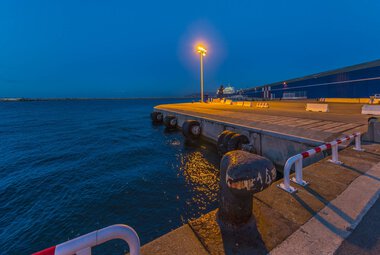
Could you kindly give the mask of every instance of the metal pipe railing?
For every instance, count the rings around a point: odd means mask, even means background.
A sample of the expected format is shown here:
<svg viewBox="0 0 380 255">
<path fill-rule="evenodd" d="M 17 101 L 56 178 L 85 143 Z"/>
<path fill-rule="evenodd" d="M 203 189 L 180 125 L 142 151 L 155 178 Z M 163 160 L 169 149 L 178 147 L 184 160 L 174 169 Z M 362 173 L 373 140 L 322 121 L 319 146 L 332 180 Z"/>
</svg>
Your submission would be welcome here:
<svg viewBox="0 0 380 255">
<path fill-rule="evenodd" d="M 130 255 L 140 255 L 140 241 L 138 235 L 133 228 L 126 225 L 117 224 L 98 230 L 92 232 L 68 241 L 33 254 L 31 255 L 91 255 L 91 247 L 93 247 L 114 239 L 119 239 L 123 240 L 128 243 L 130 250 Z"/>
<path fill-rule="evenodd" d="M 359 151 L 365 151 L 361 147 L 361 133 L 354 133 L 354 134 L 346 136 L 331 142 L 322 145 L 304 152 L 291 157 L 286 161 L 284 169 L 284 174 L 283 183 L 276 185 L 280 188 L 290 193 L 294 193 L 298 190 L 290 185 L 290 171 L 294 163 L 295 167 L 295 179 L 294 176 L 291 180 L 295 183 L 301 186 L 306 186 L 309 184 L 303 178 L 302 174 L 303 164 L 303 159 L 314 155 L 318 153 L 326 150 L 331 149 L 332 153 L 332 158 L 328 161 L 335 164 L 343 164 L 339 161 L 338 152 L 338 148 L 339 144 L 343 143 L 343 142 L 351 140 L 355 137 L 355 145 L 353 149 Z"/>
</svg>

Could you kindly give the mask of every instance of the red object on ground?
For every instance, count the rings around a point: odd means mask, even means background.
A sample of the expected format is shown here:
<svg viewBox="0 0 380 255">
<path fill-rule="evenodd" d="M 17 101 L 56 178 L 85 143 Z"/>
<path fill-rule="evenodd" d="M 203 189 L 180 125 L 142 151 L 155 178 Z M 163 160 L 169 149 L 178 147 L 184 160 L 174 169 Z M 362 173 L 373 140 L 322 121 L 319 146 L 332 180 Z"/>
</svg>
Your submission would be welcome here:
<svg viewBox="0 0 380 255">
<path fill-rule="evenodd" d="M 34 255 L 53 255 L 55 254 L 55 250 L 56 246 L 54 246 L 49 248 L 48 248 L 38 252 L 31 254 Z"/>
</svg>

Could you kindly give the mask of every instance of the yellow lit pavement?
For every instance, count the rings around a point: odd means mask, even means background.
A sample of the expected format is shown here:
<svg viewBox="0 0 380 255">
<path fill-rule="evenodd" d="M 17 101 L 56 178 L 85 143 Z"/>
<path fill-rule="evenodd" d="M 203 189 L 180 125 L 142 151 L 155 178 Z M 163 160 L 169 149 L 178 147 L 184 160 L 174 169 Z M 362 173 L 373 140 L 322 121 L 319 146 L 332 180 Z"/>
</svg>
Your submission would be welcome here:
<svg viewBox="0 0 380 255">
<path fill-rule="evenodd" d="M 268 109 L 263 109 L 233 105 L 228 105 L 217 103 L 190 103 L 159 105 L 155 109 L 169 112 L 178 113 L 204 119 L 208 119 L 224 123 L 229 123 L 251 128 L 255 130 L 263 130 L 280 134 L 304 138 L 313 141 L 323 142 L 330 141 L 342 134 L 351 134 L 354 132 L 366 132 L 368 115 L 361 115 L 361 104 L 355 104 L 333 103 L 329 103 L 330 112 L 326 113 L 314 112 L 306 112 L 305 107 L 307 101 L 298 102 L 270 101 Z"/>
</svg>

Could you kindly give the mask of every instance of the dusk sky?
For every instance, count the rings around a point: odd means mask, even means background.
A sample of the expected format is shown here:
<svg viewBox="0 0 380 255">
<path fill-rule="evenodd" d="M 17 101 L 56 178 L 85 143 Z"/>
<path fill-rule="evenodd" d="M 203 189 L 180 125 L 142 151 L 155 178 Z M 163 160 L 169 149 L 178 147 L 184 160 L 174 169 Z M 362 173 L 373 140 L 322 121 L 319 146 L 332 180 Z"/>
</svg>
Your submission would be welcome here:
<svg viewBox="0 0 380 255">
<path fill-rule="evenodd" d="M 380 59 L 380 0 L 298 1 L 168 1 L 88 0 L 36 1 L 1 0 L 0 5 L 0 97 L 136 97 L 181 96 L 199 91 L 199 57 L 193 49 L 197 41 L 205 42 L 209 53 L 205 58 L 205 91 L 215 91 L 220 84 L 230 84 L 237 88 L 246 88 L 373 60 Z"/>
</svg>

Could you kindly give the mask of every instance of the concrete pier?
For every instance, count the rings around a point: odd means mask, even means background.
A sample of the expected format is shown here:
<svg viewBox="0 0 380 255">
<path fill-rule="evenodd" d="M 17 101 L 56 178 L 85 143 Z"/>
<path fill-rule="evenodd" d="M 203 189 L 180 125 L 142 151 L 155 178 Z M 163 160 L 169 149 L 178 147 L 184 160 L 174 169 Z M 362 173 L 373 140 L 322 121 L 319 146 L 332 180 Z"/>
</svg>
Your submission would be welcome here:
<svg viewBox="0 0 380 255">
<path fill-rule="evenodd" d="M 237 105 L 191 103 L 160 105 L 155 107 L 155 110 L 161 112 L 165 115 L 175 115 L 178 119 L 178 125 L 180 128 L 185 120 L 192 119 L 199 121 L 203 127 L 202 136 L 207 139 L 216 142 L 219 134 L 224 130 L 229 130 L 246 135 L 249 139 L 256 153 L 269 159 L 280 169 L 288 158 L 298 153 L 332 140 L 337 138 L 342 135 L 347 135 L 356 132 L 366 133 L 368 128 L 368 120 L 369 116 L 361 114 L 361 104 L 353 104 L 335 103 L 329 104 L 330 112 L 326 113 L 314 112 L 307 112 L 305 109 L 306 103 L 311 101 L 299 101 L 291 102 L 272 101 L 268 103 L 269 107 L 264 109 L 254 107 L 246 107 Z M 316 157 L 308 159 L 303 164 L 306 165 L 315 162 L 328 155 L 326 154 L 321 154 Z"/>
<path fill-rule="evenodd" d="M 349 147 L 343 150 L 339 155 L 345 164 L 339 166 L 328 162 L 328 158 L 304 168 L 305 179 L 310 182 L 310 186 L 303 188 L 298 186 L 299 190 L 296 194 L 290 194 L 279 189 L 275 186 L 282 181 L 272 184 L 268 189 L 254 195 L 253 202 L 253 213 L 257 221 L 257 227 L 266 247 L 261 254 L 285 254 L 285 251 L 294 254 L 331 254 L 354 229 L 366 212 L 378 198 L 380 187 L 380 144 L 364 144 L 365 152 L 358 152 Z M 158 239 L 142 247 L 142 254 L 149 254 L 153 251 L 157 254 L 248 254 L 244 252 L 247 248 L 221 227 L 217 221 L 217 209 Z"/>
<path fill-rule="evenodd" d="M 253 212 L 260 238 L 265 245 L 256 254 L 333 254 L 359 223 L 362 217 L 378 199 L 380 187 L 380 144 L 367 142 L 363 144 L 364 152 L 356 151 L 347 143 L 338 154 L 343 165 L 335 165 L 327 160 L 331 157 L 326 153 L 303 162 L 308 166 L 303 169 L 304 180 L 310 183 L 307 187 L 297 186 L 299 192 L 292 194 L 285 192 L 276 186 L 283 181 L 279 180 L 269 187 L 253 196 Z M 258 154 L 268 158 L 277 165 L 282 166 L 289 157 L 315 146 L 355 132 L 367 133 L 369 116 L 361 114 L 361 104 L 342 104 L 338 103 L 329 105 L 330 113 L 305 112 L 305 102 L 269 102 L 269 108 L 259 109 L 234 105 L 189 103 L 185 104 L 161 105 L 154 108 L 166 115 L 176 115 L 180 128 L 184 121 L 191 119 L 199 121 L 202 126 L 202 136 L 214 142 L 223 130 L 231 130 L 247 136 Z M 142 254 L 225 254 L 250 254 L 250 244 L 238 237 L 218 221 L 217 209 L 165 235 L 142 247 Z"/>
</svg>

